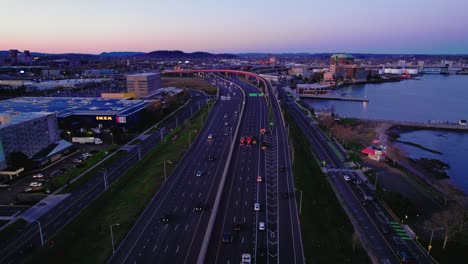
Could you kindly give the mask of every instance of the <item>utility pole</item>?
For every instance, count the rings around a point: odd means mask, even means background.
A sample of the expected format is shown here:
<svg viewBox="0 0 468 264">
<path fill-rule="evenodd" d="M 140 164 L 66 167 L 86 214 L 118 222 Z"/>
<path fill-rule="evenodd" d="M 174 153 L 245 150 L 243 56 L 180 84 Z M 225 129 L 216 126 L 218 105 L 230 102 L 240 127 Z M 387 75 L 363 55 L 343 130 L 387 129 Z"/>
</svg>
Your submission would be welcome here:
<svg viewBox="0 0 468 264">
<path fill-rule="evenodd" d="M 301 216 L 302 202 L 302 197 L 303 191 L 297 188 L 295 188 L 295 190 L 300 192 L 300 205 L 299 206 L 300 214 Z"/>
<path fill-rule="evenodd" d="M 118 223 L 117 223 L 110 225 L 111 243 L 112 241 L 112 252 L 115 253 L 114 240 L 113 236 L 113 232 L 112 228 L 113 226 L 117 226 L 121 225 Z"/>
<path fill-rule="evenodd" d="M 441 230 L 445 228 L 435 228 L 433 229 L 425 227 L 423 228 L 426 229 L 431 230 L 431 235 L 429 244 L 427 248 L 427 255 L 430 255 L 430 251 L 432 248 L 432 242 L 433 236 L 433 232 L 437 230 Z"/>
</svg>

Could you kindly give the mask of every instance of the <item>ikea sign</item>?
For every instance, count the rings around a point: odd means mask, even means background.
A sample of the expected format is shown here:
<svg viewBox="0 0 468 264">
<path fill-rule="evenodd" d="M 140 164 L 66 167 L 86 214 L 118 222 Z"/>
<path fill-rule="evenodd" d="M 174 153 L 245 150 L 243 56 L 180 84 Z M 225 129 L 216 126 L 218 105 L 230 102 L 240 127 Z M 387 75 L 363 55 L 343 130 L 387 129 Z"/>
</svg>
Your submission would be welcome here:
<svg viewBox="0 0 468 264">
<path fill-rule="evenodd" d="M 114 119 L 110 116 L 96 116 L 96 120 L 101 121 L 111 121 Z"/>
</svg>

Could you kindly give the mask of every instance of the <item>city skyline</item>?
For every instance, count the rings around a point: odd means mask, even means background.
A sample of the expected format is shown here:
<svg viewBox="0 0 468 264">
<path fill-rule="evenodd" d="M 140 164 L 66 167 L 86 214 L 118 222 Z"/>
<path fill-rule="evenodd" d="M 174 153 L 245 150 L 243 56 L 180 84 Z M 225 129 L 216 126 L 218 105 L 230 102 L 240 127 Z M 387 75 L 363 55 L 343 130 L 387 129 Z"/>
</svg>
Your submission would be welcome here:
<svg viewBox="0 0 468 264">
<path fill-rule="evenodd" d="M 168 3 L 145 1 L 130 4 L 125 1 L 112 1 L 104 0 L 97 3 L 88 0 L 70 3 L 53 0 L 39 2 L 31 1 L 14 2 L 5 7 L 5 14 L 0 17 L 0 23 L 8 26 L 1 29 L 0 50 L 16 49 L 50 53 L 83 53 L 98 54 L 102 52 L 123 51 L 149 52 L 156 50 L 182 50 L 187 52 L 204 51 L 215 53 L 246 53 L 253 52 L 276 53 L 295 53 L 299 52 L 320 53 L 346 52 L 351 53 L 419 54 L 468 54 L 468 28 L 462 26 L 468 24 L 468 18 L 464 15 L 468 9 L 466 1 L 452 0 L 443 2 L 435 1 L 417 1 L 407 2 L 399 0 L 390 2 L 362 1 L 358 5 L 337 0 L 324 3 L 313 3 L 297 0 L 288 2 L 259 0 L 252 4 L 245 0 L 221 3 L 211 0 L 202 0 L 195 3 L 179 1 Z"/>
</svg>

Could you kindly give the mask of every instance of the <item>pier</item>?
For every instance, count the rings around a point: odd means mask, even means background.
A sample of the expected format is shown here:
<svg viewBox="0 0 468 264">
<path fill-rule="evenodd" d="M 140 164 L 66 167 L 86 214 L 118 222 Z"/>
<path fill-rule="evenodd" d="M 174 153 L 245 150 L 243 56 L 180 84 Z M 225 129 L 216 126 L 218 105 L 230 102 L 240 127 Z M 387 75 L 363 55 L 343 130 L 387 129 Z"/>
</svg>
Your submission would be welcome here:
<svg viewBox="0 0 468 264">
<path fill-rule="evenodd" d="M 369 102 L 369 98 L 351 97 L 336 96 L 326 95 L 321 95 L 303 94 L 298 94 L 297 96 L 301 98 L 320 99 L 333 100 L 350 101 L 365 102 Z"/>
</svg>

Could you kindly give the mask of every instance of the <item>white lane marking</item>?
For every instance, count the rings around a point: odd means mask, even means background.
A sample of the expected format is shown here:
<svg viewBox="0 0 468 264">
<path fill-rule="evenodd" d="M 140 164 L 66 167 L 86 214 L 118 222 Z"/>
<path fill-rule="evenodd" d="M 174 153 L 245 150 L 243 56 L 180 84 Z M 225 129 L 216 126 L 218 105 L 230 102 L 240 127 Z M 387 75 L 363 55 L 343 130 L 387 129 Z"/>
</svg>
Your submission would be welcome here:
<svg viewBox="0 0 468 264">
<path fill-rule="evenodd" d="M 168 245 L 166 245 L 166 247 L 164 251 L 164 253 L 166 253 L 168 248 Z"/>
<path fill-rule="evenodd" d="M 236 207 L 238 204 L 238 200 L 236 200 Z"/>
<path fill-rule="evenodd" d="M 154 253 L 156 249 L 158 246 L 158 245 L 157 243 L 153 249 L 153 253 Z"/>
<path fill-rule="evenodd" d="M 176 231 L 178 228 L 179 224 L 177 224 L 174 230 Z"/>
<path fill-rule="evenodd" d="M 188 227 L 188 223 L 185 228 L 185 231 L 187 231 Z"/>
<path fill-rule="evenodd" d="M 167 229 L 168 225 L 169 224 L 166 224 L 164 229 Z"/>
<path fill-rule="evenodd" d="M 242 244 L 244 244 L 244 236 L 242 236 Z"/>
<path fill-rule="evenodd" d="M 179 249 L 179 245 L 177 245 L 176 254 L 178 253 Z"/>
</svg>

